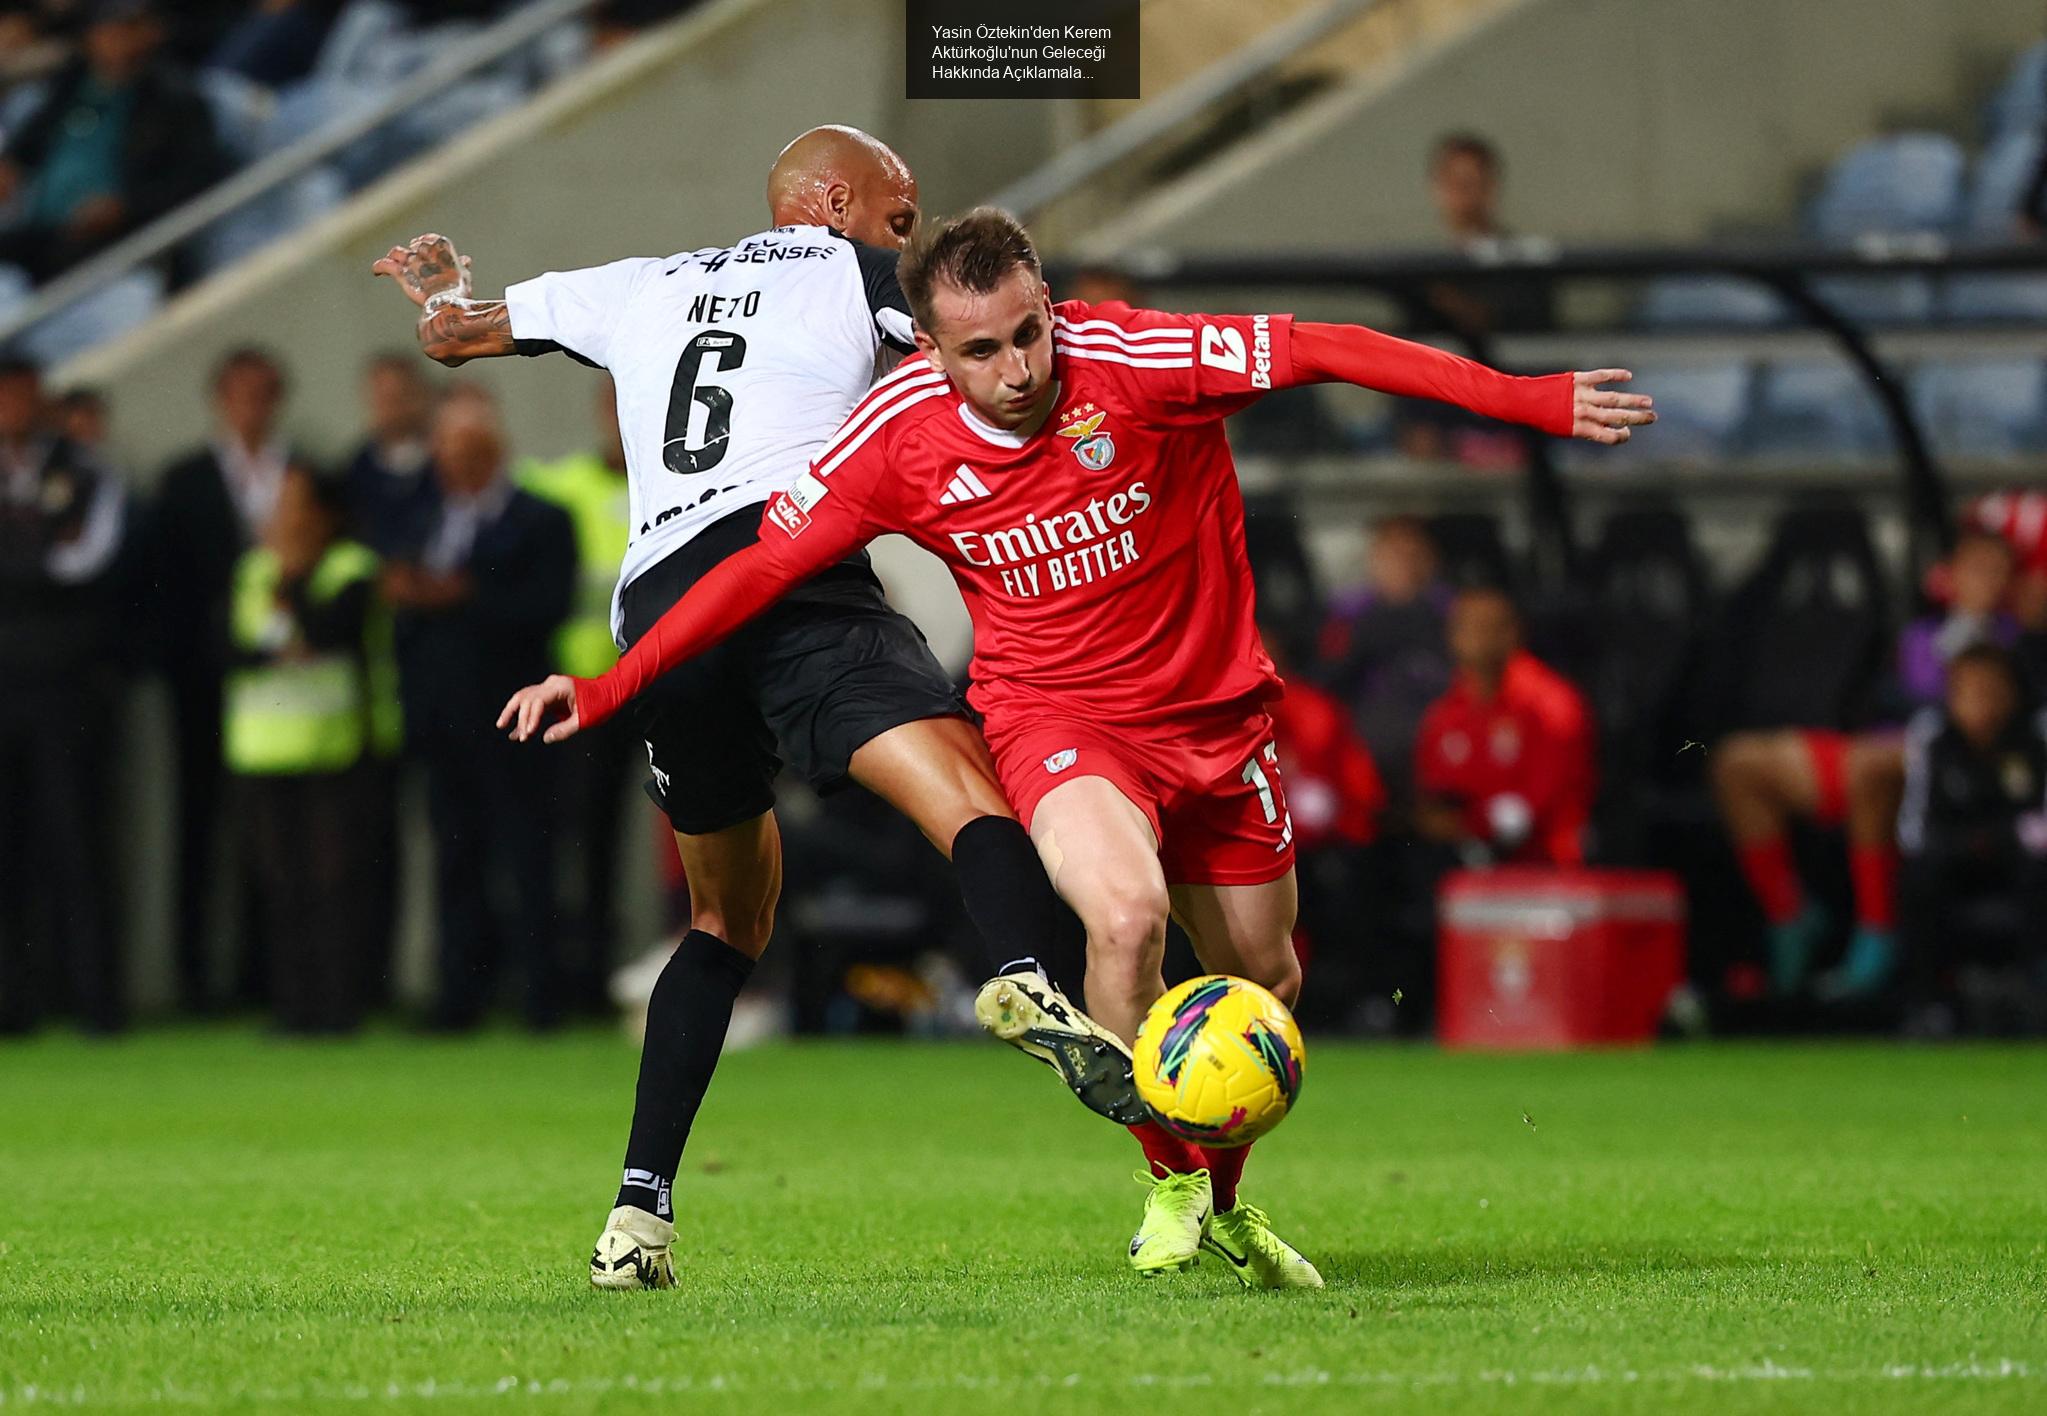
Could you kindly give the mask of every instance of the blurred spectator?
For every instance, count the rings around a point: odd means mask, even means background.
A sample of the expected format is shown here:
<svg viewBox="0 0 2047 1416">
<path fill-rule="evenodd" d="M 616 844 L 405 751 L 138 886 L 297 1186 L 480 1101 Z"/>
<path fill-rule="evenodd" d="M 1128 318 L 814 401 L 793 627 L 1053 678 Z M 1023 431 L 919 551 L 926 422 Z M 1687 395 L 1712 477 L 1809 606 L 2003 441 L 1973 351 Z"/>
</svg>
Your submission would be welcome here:
<svg viewBox="0 0 2047 1416">
<path fill-rule="evenodd" d="M 1717 746 L 1710 761 L 1714 791 L 1737 850 L 1741 869 L 1769 924 L 1772 979 L 1779 993 L 1795 992 L 1834 925 L 1822 903 L 1809 897 L 1798 874 L 1788 828 L 1798 818 L 1828 829 L 1846 828 L 1856 928 L 1841 966 L 1819 980 L 1815 990 L 1824 998 L 1844 998 L 1873 992 L 1887 982 L 1898 958 L 1896 825 L 1905 771 L 1902 742 L 1894 730 L 1849 734 L 1830 730 L 1782 729 L 1736 734 Z M 1948 664 L 1962 651 L 1979 644 L 2013 645 L 2019 628 L 2007 612 L 2016 561 L 2008 542 L 1993 533 L 1967 532 L 1933 578 L 1952 602 L 1945 612 L 1913 621 L 1900 636 L 1896 664 L 1897 718 L 1942 701 Z"/>
<path fill-rule="evenodd" d="M 1419 518 L 1393 515 L 1371 529 L 1364 586 L 1333 598 L 1322 636 L 1321 653 L 1326 681 L 1350 704 L 1356 726 L 1383 769 L 1390 799 L 1403 820 L 1411 808 L 1413 747 L 1425 711 L 1449 687 L 1452 672 L 1444 634 L 1451 590 L 1441 577 L 1435 544 Z"/>
<path fill-rule="evenodd" d="M 574 1007 L 594 1015 L 608 1012 L 607 983 L 617 946 L 617 900 L 625 803 L 644 766 L 644 747 L 626 724 L 611 723 L 572 739 L 561 756 L 557 817 L 566 824 L 571 869 L 561 901 L 567 993 Z M 549 463 L 526 463 L 517 479 L 524 489 L 567 512 L 576 528 L 579 586 L 574 612 L 555 637 L 555 666 L 560 672 L 595 678 L 618 659 L 610 625 L 613 593 L 628 541 L 630 510 L 625 459 L 612 380 L 598 378 L 593 403 L 597 436 L 593 449 Z"/>
<path fill-rule="evenodd" d="M 1964 991 L 1978 1010 L 2030 1009 L 2035 1027 L 2047 989 L 2047 943 L 2039 922 L 2047 916 L 2047 724 L 2028 716 L 2016 667 L 2007 650 L 1980 643 L 1961 651 L 1949 665 L 1945 705 L 1916 717 L 1907 738 L 1905 803 L 1898 832 L 1905 859 L 1901 880 L 1901 914 L 1914 1001 L 1927 1005 L 1949 996 L 1945 980 L 1967 970 L 2005 975 L 2004 981 Z"/>
<path fill-rule="evenodd" d="M 1269 706 L 1274 722 L 1274 739 L 1295 847 L 1300 899 L 1294 944 L 1304 966 L 1316 972 L 1323 1013 L 1317 1021 L 1344 1022 L 1370 964 L 1366 953 L 1381 941 L 1364 936 L 1362 923 L 1374 919 L 1366 893 L 1363 848 L 1375 840 L 1387 798 L 1371 753 L 1358 738 L 1340 701 L 1293 672 L 1281 636 L 1264 631 L 1265 648 L 1286 680 L 1285 696 Z"/>
<path fill-rule="evenodd" d="M 64 65 L 72 51 L 65 38 L 53 29 L 43 7 L 29 0 L 9 0 L 0 4 L 0 99 L 10 98 L 16 90 L 44 79 Z"/>
<path fill-rule="evenodd" d="M 228 354 L 217 367 L 212 386 L 216 431 L 208 444 L 174 463 L 162 477 L 149 530 L 151 601 L 160 621 L 156 647 L 171 689 L 178 784 L 176 978 L 182 1006 L 202 1010 L 210 1004 L 211 908 L 220 861 L 216 838 L 221 783 L 221 685 L 228 664 L 228 603 L 235 564 L 273 515 L 290 455 L 277 427 L 286 394 L 285 373 L 267 351 L 244 347 Z M 253 1000 L 262 996 L 262 977 L 251 959 L 244 958 L 236 990 Z"/>
<path fill-rule="evenodd" d="M 364 366 L 361 387 L 368 435 L 348 465 L 346 483 L 352 526 L 358 536 L 380 556 L 417 553 L 438 513 L 439 489 L 432 473 L 428 442 L 435 394 L 417 353 L 387 352 L 376 354 Z"/>
<path fill-rule="evenodd" d="M 2047 492 L 2017 491 L 1984 496 L 1969 509 L 1968 523 L 1998 535 L 2011 545 L 2019 562 L 2009 606 L 2021 634 L 2016 649 L 2030 688 L 2037 693 L 2047 693 Z"/>
<path fill-rule="evenodd" d="M 62 962 L 72 1006 L 87 1029 L 112 1032 L 123 1024 L 124 1006 L 111 873 L 116 826 L 107 793 L 120 742 L 122 631 L 117 582 L 125 527 L 126 500 L 120 482 L 47 428 L 39 372 L 31 363 L 0 360 L 0 668 L 9 688 L 0 698 L 0 919 L 0 1033 L 32 1028 L 53 980 L 44 973 Z"/>
<path fill-rule="evenodd" d="M 81 54 L 56 75 L 45 98 L 8 137 L 0 156 L 0 201 L 20 197 L 15 224 L 0 233 L 0 258 L 43 281 L 91 255 L 197 193 L 219 174 L 221 165 L 208 106 L 182 74 L 158 56 L 164 33 L 157 7 L 149 0 L 98 0 L 84 34 Z"/>
<path fill-rule="evenodd" d="M 591 17 L 594 28 L 593 42 L 600 48 L 622 42 L 643 30 L 664 22 L 693 7 L 700 0 L 606 0 L 596 8 Z"/>
<path fill-rule="evenodd" d="M 1980 643 L 1992 643 L 2008 649 L 2016 644 L 2021 628 L 2009 609 L 2017 577 L 2017 555 L 2010 543 L 1995 533 L 1972 528 L 1964 531 L 1934 578 L 1937 597 L 1948 605 L 1945 611 L 1916 618 L 1900 635 L 1896 668 L 1897 688 L 1906 713 L 1940 703 L 1946 690 L 1946 666 L 1964 649 Z"/>
<path fill-rule="evenodd" d="M 1457 673 L 1449 692 L 1425 713 L 1417 746 L 1417 828 L 1425 839 L 1454 847 L 1468 865 L 1504 861 L 1580 866 L 1585 860 L 1584 834 L 1596 789 L 1593 727 L 1586 702 L 1574 685 L 1523 649 L 1521 620 L 1511 600 L 1499 590 L 1476 588 L 1460 592 L 1449 610 L 1448 641 Z"/>
<path fill-rule="evenodd" d="M 494 725 L 510 694 L 550 672 L 551 638 L 572 607 L 576 569 L 575 531 L 565 513 L 516 488 L 506 473 L 506 448 L 497 412 L 487 396 L 469 387 L 445 394 L 435 417 L 431 447 L 443 502 L 418 559 L 388 563 L 381 579 L 386 598 L 396 608 L 400 680 L 408 744 L 425 770 L 435 845 L 439 955 L 437 996 L 429 1022 L 436 1030 L 461 1031 L 477 1026 L 490 1001 L 491 978 L 500 950 L 510 954 L 523 974 L 525 1021 L 536 1030 L 559 1023 L 563 1005 L 557 974 L 551 774 L 556 762 L 548 753 L 511 743 Z"/>
<path fill-rule="evenodd" d="M 1515 239 L 1498 215 L 1503 167 L 1497 148 L 1486 138 L 1471 132 L 1454 132 L 1439 138 L 1431 152 L 1427 179 L 1448 243 L 1479 261 L 1496 256 Z M 1404 399 L 1396 415 L 1396 435 L 1403 454 L 1431 460 L 1454 459 L 1474 468 L 1505 469 L 1521 465 L 1525 440 L 1521 434 L 1447 404 Z M 1479 336 L 1547 329 L 1554 323 L 1550 292 L 1544 282 L 1507 278 L 1466 282 L 1434 281 L 1422 293 L 1422 302 L 1434 319 L 1453 332 Z"/>
<path fill-rule="evenodd" d="M 360 386 L 368 435 L 348 464 L 343 483 L 351 532 L 379 557 L 415 557 L 433 528 L 440 504 L 440 491 L 432 469 L 429 441 L 435 393 L 416 352 L 384 351 L 365 362 Z M 396 939 L 400 834 L 401 742 L 374 752 L 361 769 L 365 828 L 374 844 L 368 882 L 376 939 L 381 940 L 385 953 L 369 974 L 369 1003 L 388 1003 Z"/>
<path fill-rule="evenodd" d="M 240 557 L 234 576 L 230 637 L 234 663 L 227 680 L 223 729 L 225 762 L 234 776 L 243 861 L 257 902 L 257 923 L 266 940 L 275 1026 L 290 1034 L 347 1033 L 360 1025 L 368 975 L 383 953 L 371 884 L 377 842 L 362 821 L 361 769 L 396 729 L 384 687 L 392 677 L 390 616 L 376 595 L 376 558 L 366 547 L 342 538 L 339 489 L 323 485 L 303 466 L 285 475 L 261 544 Z"/>
<path fill-rule="evenodd" d="M 1482 257 L 1514 239 L 1498 213 L 1504 166 L 1496 147 L 1486 138 L 1471 132 L 1454 132 L 1439 138 L 1432 151 L 1429 168 L 1430 191 L 1448 241 L 1463 253 Z M 1545 330 L 1554 321 L 1547 286 L 1527 281 L 1503 280 L 1467 285 L 1441 283 L 1428 287 L 1427 302 L 1451 328 L 1481 333 Z"/>
<path fill-rule="evenodd" d="M 229 8 L 239 13 L 219 27 L 205 67 L 235 73 L 272 89 L 311 72 L 338 8 L 334 0 L 242 0 Z"/>
<path fill-rule="evenodd" d="M 54 409 L 58 433 L 76 446 L 96 455 L 102 454 L 106 446 L 109 429 L 109 414 L 104 397 L 99 390 L 91 388 L 73 388 L 58 396 Z"/>
</svg>

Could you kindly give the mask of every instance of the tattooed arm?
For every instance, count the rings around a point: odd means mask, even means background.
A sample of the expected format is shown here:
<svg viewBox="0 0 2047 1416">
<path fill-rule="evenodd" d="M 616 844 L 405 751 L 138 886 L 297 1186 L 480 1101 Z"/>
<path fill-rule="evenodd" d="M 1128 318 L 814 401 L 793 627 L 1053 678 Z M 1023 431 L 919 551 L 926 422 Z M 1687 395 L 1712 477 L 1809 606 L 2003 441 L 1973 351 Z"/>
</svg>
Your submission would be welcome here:
<svg viewBox="0 0 2047 1416">
<path fill-rule="evenodd" d="M 416 333 L 426 355 L 452 368 L 473 358 L 503 356 L 518 352 L 512 332 L 509 308 L 503 300 L 477 300 L 470 291 L 469 258 L 458 255 L 447 237 L 429 233 L 392 249 L 372 266 L 372 274 L 391 277 L 421 311 Z"/>
</svg>

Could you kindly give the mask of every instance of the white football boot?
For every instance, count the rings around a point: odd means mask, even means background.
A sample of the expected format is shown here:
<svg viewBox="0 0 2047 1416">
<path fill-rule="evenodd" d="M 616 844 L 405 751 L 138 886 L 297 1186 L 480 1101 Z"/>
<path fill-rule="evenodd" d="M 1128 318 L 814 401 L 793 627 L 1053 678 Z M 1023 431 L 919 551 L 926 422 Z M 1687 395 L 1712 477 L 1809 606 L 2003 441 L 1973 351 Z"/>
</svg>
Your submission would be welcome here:
<svg viewBox="0 0 2047 1416">
<path fill-rule="evenodd" d="M 676 1282 L 671 1252 L 675 1231 L 674 1224 L 637 1207 L 620 1206 L 612 1210 L 590 1258 L 590 1280 L 594 1288 L 612 1290 L 673 1288 Z"/>
<path fill-rule="evenodd" d="M 1121 1040 L 1087 1016 L 1039 971 L 1025 970 L 997 976 L 983 985 L 975 1001 L 975 1017 L 989 1033 L 1053 1068 L 1081 1102 L 1096 1113 L 1125 1126 L 1142 1123 L 1149 1117 L 1136 1091 L 1130 1050 Z"/>
</svg>

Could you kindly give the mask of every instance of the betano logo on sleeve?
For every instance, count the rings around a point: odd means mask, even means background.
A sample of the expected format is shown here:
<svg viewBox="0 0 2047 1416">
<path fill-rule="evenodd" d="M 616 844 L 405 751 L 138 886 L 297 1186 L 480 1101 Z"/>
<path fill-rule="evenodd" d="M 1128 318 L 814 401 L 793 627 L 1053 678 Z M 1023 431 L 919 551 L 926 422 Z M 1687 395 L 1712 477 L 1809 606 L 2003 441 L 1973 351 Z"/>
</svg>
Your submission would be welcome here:
<svg viewBox="0 0 2047 1416">
<path fill-rule="evenodd" d="M 1242 330 L 1232 326 L 1209 324 L 1201 326 L 1201 363 L 1231 374 L 1244 374 L 1248 369 L 1250 386 L 1264 391 L 1272 388 L 1272 353 L 1271 316 L 1260 314 L 1252 317 L 1252 342 L 1248 359 Z"/>
</svg>

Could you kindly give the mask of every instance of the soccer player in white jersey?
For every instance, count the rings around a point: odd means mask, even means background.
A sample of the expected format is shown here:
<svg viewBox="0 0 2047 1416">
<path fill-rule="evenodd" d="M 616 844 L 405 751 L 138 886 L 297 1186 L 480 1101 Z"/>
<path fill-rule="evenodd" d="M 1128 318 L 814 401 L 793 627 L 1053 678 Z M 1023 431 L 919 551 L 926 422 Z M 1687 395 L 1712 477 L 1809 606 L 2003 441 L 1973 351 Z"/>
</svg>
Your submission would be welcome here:
<svg viewBox="0 0 2047 1416">
<path fill-rule="evenodd" d="M 854 780 L 898 807 L 954 865 L 967 908 L 995 966 L 993 1031 L 1054 1068 L 1089 1107 L 1127 1124 L 1140 1118 L 1126 1048 L 1059 993 L 1036 964 L 1070 928 L 1028 836 L 1007 804 L 982 737 L 915 625 L 890 609 L 862 551 L 795 587 L 745 633 L 664 678 L 635 721 L 651 757 L 649 793 L 670 817 L 691 891 L 692 922 L 653 993 L 622 1182 L 590 1266 L 598 1287 L 672 1286 L 673 1184 L 689 1129 L 718 1058 L 734 1001 L 770 935 L 782 872 L 772 784 L 783 754 L 823 790 Z M 425 352 L 442 363 L 559 351 L 612 373 L 628 467 L 632 529 L 613 607 L 613 633 L 627 646 L 711 568 L 757 540 L 763 505 L 794 482 L 870 384 L 881 350 L 914 348 L 911 317 L 894 275 L 898 253 L 917 221 L 916 182 L 898 155 L 865 133 L 830 126 L 801 135 L 774 163 L 767 190 L 774 227 L 729 245 L 543 275 L 511 286 L 499 301 L 474 296 L 467 262 L 442 235 L 423 235 L 376 262 L 420 307 L 418 334 Z"/>
</svg>

